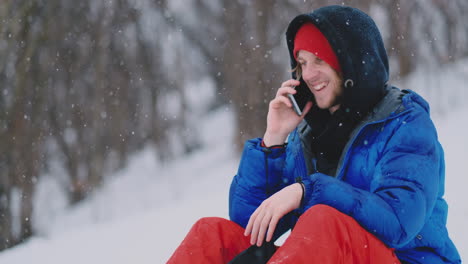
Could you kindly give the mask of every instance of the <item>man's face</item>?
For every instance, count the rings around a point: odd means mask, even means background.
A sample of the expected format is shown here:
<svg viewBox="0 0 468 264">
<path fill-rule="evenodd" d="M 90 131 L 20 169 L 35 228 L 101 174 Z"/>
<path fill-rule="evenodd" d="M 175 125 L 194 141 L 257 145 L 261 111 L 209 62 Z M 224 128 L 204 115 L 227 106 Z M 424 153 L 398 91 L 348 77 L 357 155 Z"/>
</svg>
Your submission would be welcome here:
<svg viewBox="0 0 468 264">
<path fill-rule="evenodd" d="M 297 61 L 301 68 L 303 79 L 315 97 L 315 101 L 320 109 L 327 109 L 332 113 L 338 109 L 341 103 L 341 98 L 343 94 L 343 81 L 335 70 L 328 64 L 310 52 L 303 50 L 299 50 L 297 57 Z"/>
</svg>

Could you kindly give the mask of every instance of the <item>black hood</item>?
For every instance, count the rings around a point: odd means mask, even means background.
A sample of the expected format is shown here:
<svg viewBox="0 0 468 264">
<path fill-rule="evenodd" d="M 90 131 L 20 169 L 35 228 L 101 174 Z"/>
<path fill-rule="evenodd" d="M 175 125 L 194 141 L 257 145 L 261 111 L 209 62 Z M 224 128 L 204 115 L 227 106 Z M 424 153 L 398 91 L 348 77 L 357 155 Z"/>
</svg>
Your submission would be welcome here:
<svg viewBox="0 0 468 264">
<path fill-rule="evenodd" d="M 365 13 L 355 8 L 343 6 L 328 6 L 317 9 L 311 13 L 300 15 L 294 18 L 289 25 L 286 34 L 287 41 L 291 62 L 291 67 L 295 69 L 296 63 L 293 54 L 295 36 L 298 30 L 304 23 L 309 22 L 314 24 L 328 40 L 338 59 L 342 70 L 342 74 L 344 82 L 344 98 L 341 106 L 348 111 L 356 113 L 364 113 L 370 110 L 385 94 L 385 88 L 389 74 L 388 59 L 381 35 L 373 20 Z M 319 112 L 317 108 L 311 114 Z M 301 80 L 301 85 L 306 85 L 302 79 Z"/>
</svg>

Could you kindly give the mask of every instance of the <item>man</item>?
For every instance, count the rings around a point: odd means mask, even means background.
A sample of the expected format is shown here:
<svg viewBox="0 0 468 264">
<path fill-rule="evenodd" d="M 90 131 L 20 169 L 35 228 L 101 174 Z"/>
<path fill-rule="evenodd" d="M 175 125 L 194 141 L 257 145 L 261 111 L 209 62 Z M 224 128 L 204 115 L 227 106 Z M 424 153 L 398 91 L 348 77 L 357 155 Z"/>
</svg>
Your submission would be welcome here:
<svg viewBox="0 0 468 264">
<path fill-rule="evenodd" d="M 209 263 L 223 263 L 232 260 L 236 263 L 246 263 L 261 255 L 263 262 L 276 263 L 461 263 L 458 253 L 448 235 L 446 227 L 447 205 L 443 199 L 444 189 L 444 162 L 442 149 L 437 139 L 436 130 L 429 116 L 427 102 L 414 92 L 388 86 L 388 60 L 379 31 L 371 18 L 357 9 L 341 6 L 330 6 L 318 9 L 310 14 L 299 16 L 292 20 L 286 34 L 295 79 L 284 82 L 269 106 L 265 137 L 250 140 L 246 143 L 237 175 L 233 179 L 230 192 L 230 221 L 218 218 L 205 218 L 197 222 L 169 262 L 178 263 L 184 259 Z M 287 95 L 306 90 L 310 94 L 301 116 L 297 115 Z M 291 228 L 291 233 L 282 246 L 277 249 L 270 244 Z"/>
</svg>

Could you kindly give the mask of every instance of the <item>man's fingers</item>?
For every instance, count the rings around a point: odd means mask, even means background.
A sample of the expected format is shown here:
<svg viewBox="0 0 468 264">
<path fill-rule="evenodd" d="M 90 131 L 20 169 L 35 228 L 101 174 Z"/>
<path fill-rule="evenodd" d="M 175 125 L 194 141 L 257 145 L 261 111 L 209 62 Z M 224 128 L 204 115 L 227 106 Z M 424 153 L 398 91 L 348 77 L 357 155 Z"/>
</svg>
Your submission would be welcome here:
<svg viewBox="0 0 468 264">
<path fill-rule="evenodd" d="M 287 107 L 291 108 L 292 106 L 291 102 L 287 97 L 281 96 L 280 96 L 271 101 L 271 107 L 276 108 L 280 108 L 281 106 L 281 104 L 285 104 Z"/>
<path fill-rule="evenodd" d="M 271 241 L 275 230 L 277 225 L 279 221 L 279 218 L 277 216 L 273 216 L 270 221 L 269 223 L 267 236 L 266 237 L 266 241 L 269 242 Z"/>
<path fill-rule="evenodd" d="M 290 86 L 296 86 L 300 84 L 300 82 L 296 80 L 292 79 L 288 80 L 282 83 L 281 87 Z"/>
<path fill-rule="evenodd" d="M 281 87 L 277 90 L 276 97 L 277 98 L 283 96 L 284 96 L 289 93 L 290 94 L 295 94 L 297 91 L 291 86 L 284 86 L 286 87 Z"/>
<path fill-rule="evenodd" d="M 253 224 L 251 234 L 251 239 L 250 241 L 252 245 L 256 243 L 257 241 L 258 236 L 261 223 L 262 220 L 264 216 L 264 214 L 263 209 L 256 218 Z"/>
<path fill-rule="evenodd" d="M 260 223 L 260 227 L 257 239 L 257 246 L 261 246 L 264 240 L 266 232 L 272 217 L 271 218 L 271 214 L 267 213 L 263 218 L 261 222 Z"/>
<path fill-rule="evenodd" d="M 256 218 L 259 212 L 259 208 L 258 207 L 250 217 L 244 233 L 245 236 L 247 236 L 252 232 L 252 228 Z"/>
<path fill-rule="evenodd" d="M 244 236 L 248 236 L 251 232 L 252 224 L 251 225 L 252 218 L 250 218 L 248 223 L 244 232 Z"/>
<path fill-rule="evenodd" d="M 305 106 L 303 110 L 302 116 L 300 117 L 305 117 L 305 116 L 309 111 L 312 107 L 313 106 L 313 102 L 309 101 Z"/>
</svg>

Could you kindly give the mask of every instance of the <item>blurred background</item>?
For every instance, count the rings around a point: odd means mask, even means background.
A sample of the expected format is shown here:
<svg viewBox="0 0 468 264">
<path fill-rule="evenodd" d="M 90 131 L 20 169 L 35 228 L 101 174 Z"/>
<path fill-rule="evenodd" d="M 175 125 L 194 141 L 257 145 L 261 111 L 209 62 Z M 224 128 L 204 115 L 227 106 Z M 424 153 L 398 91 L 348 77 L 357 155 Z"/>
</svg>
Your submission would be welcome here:
<svg viewBox="0 0 468 264">
<path fill-rule="evenodd" d="M 65 198 L 63 207 L 73 207 L 97 191 L 119 171 L 127 167 L 132 157 L 148 147 L 154 151 L 156 162 L 163 165 L 205 148 L 204 132 L 198 128 L 205 117 L 220 109 L 229 109 L 233 133 L 224 135 L 223 140 L 237 156 L 247 138 L 263 136 L 268 105 L 280 84 L 290 76 L 288 55 L 284 35 L 288 22 L 295 16 L 327 4 L 349 5 L 360 8 L 374 18 L 382 32 L 390 58 L 391 83 L 410 89 L 417 75 L 418 88 L 430 102 L 433 114 L 443 117 L 464 104 L 467 98 L 465 88 L 451 85 L 449 81 L 433 81 L 431 72 L 442 72 L 446 65 L 454 65 L 467 60 L 468 54 L 468 0 L 419 0 L 409 1 L 387 0 L 352 0 L 348 1 L 274 0 L 257 1 L 241 0 L 79 0 L 2 0 L 0 7 L 0 250 L 10 248 L 41 232 L 37 220 L 36 194 L 44 179 L 53 180 Z M 466 80 L 468 71 L 460 71 L 457 76 Z M 222 135 L 222 126 L 214 129 Z M 152 177 L 157 178 L 158 172 L 151 172 Z"/>
</svg>

